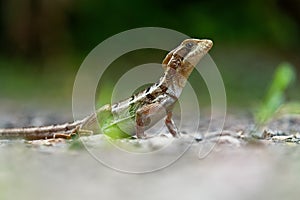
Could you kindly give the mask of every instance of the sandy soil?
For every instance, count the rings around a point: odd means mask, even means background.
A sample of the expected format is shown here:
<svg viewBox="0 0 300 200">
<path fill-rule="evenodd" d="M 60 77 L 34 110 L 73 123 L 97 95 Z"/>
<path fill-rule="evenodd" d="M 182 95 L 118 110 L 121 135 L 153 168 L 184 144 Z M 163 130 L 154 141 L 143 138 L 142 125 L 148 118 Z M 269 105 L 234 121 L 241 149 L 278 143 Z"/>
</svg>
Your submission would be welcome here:
<svg viewBox="0 0 300 200">
<path fill-rule="evenodd" d="M 179 139 L 174 139 L 167 137 L 155 137 L 146 141 L 132 140 L 120 140 L 112 144 L 102 136 L 85 137 L 79 142 L 59 140 L 55 141 L 42 141 L 28 142 L 21 140 L 10 141 L 5 139 L 0 141 L 0 200 L 17 199 L 52 199 L 132 199 L 231 199 L 299 199 L 300 173 L 300 147 L 296 138 L 292 141 L 287 139 L 277 140 L 272 139 L 280 134 L 272 134 L 277 131 L 285 136 L 292 134 L 296 135 L 300 131 L 297 117 L 281 119 L 271 123 L 268 128 L 270 135 L 266 140 L 256 141 L 241 139 L 249 133 L 253 124 L 250 115 L 228 115 L 223 133 L 229 132 L 235 134 L 221 137 L 213 137 L 206 141 L 194 142 L 188 134 Z M 135 172 L 140 172 L 139 174 L 125 173 L 120 171 Z M 199 130 L 205 126 L 205 119 Z"/>
</svg>

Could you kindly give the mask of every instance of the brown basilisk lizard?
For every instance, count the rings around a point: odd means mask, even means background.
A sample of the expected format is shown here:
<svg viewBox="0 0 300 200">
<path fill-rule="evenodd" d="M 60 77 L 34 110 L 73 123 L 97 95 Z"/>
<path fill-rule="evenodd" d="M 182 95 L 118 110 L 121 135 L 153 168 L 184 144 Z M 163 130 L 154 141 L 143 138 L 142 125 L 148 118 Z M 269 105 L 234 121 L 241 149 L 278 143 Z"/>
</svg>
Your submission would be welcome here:
<svg viewBox="0 0 300 200">
<path fill-rule="evenodd" d="M 175 137 L 180 136 L 172 117 L 172 110 L 180 95 L 185 85 L 188 78 L 195 66 L 200 60 L 211 48 L 213 44 L 211 40 L 201 39 L 186 39 L 176 48 L 167 54 L 162 63 L 164 70 L 164 74 L 157 83 L 146 89 L 134 95 L 127 99 L 111 105 L 106 105 L 97 110 L 96 113 L 92 114 L 81 120 L 66 124 L 37 127 L 20 128 L 4 129 L 0 129 L 0 138 L 10 139 L 17 138 L 23 138 L 31 140 L 38 139 L 63 138 L 68 139 L 78 135 L 89 133 L 92 134 L 103 133 L 114 138 L 120 138 L 134 135 L 138 138 L 146 138 L 144 131 L 160 120 L 165 117 L 165 124 L 171 134 Z"/>
</svg>

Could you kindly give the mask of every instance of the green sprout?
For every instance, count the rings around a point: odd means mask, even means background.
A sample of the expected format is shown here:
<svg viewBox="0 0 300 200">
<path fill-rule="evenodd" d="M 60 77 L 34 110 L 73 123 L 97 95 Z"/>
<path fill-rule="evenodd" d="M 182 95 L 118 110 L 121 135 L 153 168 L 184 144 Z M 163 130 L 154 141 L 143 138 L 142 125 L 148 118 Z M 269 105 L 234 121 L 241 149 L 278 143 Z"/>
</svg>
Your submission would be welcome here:
<svg viewBox="0 0 300 200">
<path fill-rule="evenodd" d="M 273 79 L 265 97 L 257 113 L 255 113 L 255 120 L 257 125 L 260 126 L 264 124 L 271 119 L 278 110 L 284 103 L 285 105 L 285 92 L 290 85 L 296 80 L 296 74 L 294 68 L 291 64 L 287 63 L 281 63 L 277 68 L 274 74 Z"/>
</svg>

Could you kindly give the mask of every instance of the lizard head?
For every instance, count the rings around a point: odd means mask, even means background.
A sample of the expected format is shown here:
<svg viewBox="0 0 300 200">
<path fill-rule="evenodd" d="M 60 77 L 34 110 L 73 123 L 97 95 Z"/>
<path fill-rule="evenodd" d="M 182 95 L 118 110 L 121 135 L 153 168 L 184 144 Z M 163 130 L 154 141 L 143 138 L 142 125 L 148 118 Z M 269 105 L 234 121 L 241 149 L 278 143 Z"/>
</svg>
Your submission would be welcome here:
<svg viewBox="0 0 300 200">
<path fill-rule="evenodd" d="M 164 60 L 162 64 L 164 69 L 167 70 L 168 67 L 173 69 L 175 70 L 186 78 L 188 78 L 188 77 L 194 68 L 203 56 L 206 55 L 213 45 L 213 41 L 206 39 L 186 39 L 176 48 L 169 53 Z"/>
</svg>

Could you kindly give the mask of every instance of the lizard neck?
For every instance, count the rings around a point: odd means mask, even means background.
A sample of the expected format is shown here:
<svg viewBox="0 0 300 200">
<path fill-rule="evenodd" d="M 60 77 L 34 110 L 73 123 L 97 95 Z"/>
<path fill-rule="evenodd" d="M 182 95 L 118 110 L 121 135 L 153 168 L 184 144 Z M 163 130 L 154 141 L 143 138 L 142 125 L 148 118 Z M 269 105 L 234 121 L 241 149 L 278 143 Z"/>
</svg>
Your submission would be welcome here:
<svg viewBox="0 0 300 200">
<path fill-rule="evenodd" d="M 160 80 L 160 84 L 159 82 L 160 87 L 162 86 L 167 89 L 166 92 L 167 93 L 177 98 L 179 98 L 180 95 L 182 91 L 186 84 L 187 78 L 181 74 L 177 72 L 177 71 L 170 67 L 168 67 L 165 72 L 163 77 Z"/>
<path fill-rule="evenodd" d="M 172 57 L 167 61 L 169 62 L 165 61 L 163 62 L 167 62 L 165 66 L 165 72 L 163 77 L 164 83 L 167 87 L 170 86 L 176 86 L 182 89 L 185 87 L 186 82 L 190 75 L 194 67 L 190 62 L 186 61 L 185 60 L 185 54 L 187 53 L 181 53 L 184 55 L 180 56 L 179 54 L 172 55 Z"/>
<path fill-rule="evenodd" d="M 167 87 L 174 87 L 182 89 L 185 87 L 187 80 L 190 75 L 192 71 L 192 69 L 190 70 L 185 70 L 188 68 L 180 67 L 176 68 L 178 69 L 171 68 L 173 67 L 168 67 L 165 71 L 164 76 L 163 76 L 161 81 L 163 85 L 164 85 Z"/>
</svg>

